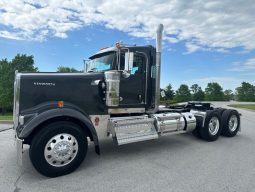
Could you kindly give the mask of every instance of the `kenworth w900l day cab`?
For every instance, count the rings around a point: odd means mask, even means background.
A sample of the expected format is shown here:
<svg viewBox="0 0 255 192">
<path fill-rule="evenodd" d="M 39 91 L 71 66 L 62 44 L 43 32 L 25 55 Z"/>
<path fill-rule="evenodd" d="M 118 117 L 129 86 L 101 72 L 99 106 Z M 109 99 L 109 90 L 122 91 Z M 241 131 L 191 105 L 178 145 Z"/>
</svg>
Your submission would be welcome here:
<svg viewBox="0 0 255 192">
<path fill-rule="evenodd" d="M 67 174 L 75 170 L 83 161 L 87 152 L 89 138 L 94 144 L 96 153 L 100 155 L 100 140 L 109 137 L 118 145 L 154 139 L 165 135 L 192 132 L 206 141 L 216 141 L 220 134 L 230 137 L 235 136 L 240 128 L 240 120 L 239 113 L 235 110 L 211 107 L 210 103 L 200 103 L 190 102 L 184 106 L 159 108 L 161 51 L 163 25 L 159 25 L 157 30 L 156 49 L 152 46 L 124 46 L 117 42 L 116 47 L 102 49 L 90 58 L 86 65 L 85 73 L 16 73 L 14 95 L 14 127 L 16 138 L 16 144 L 19 162 L 22 160 L 23 144 L 30 145 L 29 153 L 32 164 L 41 174 L 51 177 Z"/>
</svg>

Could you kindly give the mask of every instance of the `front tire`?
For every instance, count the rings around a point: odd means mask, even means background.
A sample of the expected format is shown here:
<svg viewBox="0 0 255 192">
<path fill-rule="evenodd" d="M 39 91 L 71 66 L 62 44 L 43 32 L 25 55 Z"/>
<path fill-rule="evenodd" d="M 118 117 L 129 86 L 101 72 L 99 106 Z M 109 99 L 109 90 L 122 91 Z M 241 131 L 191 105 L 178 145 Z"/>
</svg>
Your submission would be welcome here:
<svg viewBox="0 0 255 192">
<path fill-rule="evenodd" d="M 35 136 L 32 141 L 29 152 L 30 158 L 33 165 L 37 171 L 43 175 L 50 177 L 55 177 L 67 174 L 73 172 L 82 162 L 87 154 L 88 144 L 86 136 L 79 126 L 71 122 L 62 121 L 58 121 L 47 125 L 41 128 L 41 129 Z"/>
<path fill-rule="evenodd" d="M 210 141 L 214 141 L 217 140 L 221 133 L 221 116 L 219 112 L 215 110 L 210 110 L 212 111 L 207 111 L 206 116 L 204 123 L 204 126 L 199 129 L 200 134 L 202 138 L 203 139 L 210 142 Z"/>
</svg>

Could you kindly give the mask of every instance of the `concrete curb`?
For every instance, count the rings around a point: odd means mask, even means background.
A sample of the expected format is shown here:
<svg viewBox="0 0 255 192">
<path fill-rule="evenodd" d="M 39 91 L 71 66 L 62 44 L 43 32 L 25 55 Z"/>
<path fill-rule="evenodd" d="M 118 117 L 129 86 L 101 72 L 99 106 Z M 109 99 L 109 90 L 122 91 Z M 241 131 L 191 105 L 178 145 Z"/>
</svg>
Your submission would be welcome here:
<svg viewBox="0 0 255 192">
<path fill-rule="evenodd" d="M 239 108 L 238 107 L 234 107 L 227 105 L 229 107 L 233 109 L 239 110 L 238 109 L 244 110 L 252 112 L 255 112 L 255 110 L 251 109 L 243 108 L 239 107 Z"/>
<path fill-rule="evenodd" d="M 13 124 L 13 121 L 11 120 L 0 120 L 0 124 Z"/>
</svg>

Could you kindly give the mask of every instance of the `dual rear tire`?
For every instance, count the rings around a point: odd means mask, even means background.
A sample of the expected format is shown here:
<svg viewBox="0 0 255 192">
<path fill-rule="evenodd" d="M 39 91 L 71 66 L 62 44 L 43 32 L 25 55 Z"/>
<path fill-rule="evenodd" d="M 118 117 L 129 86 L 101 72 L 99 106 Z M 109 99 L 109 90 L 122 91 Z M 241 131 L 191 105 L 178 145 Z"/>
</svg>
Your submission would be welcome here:
<svg viewBox="0 0 255 192">
<path fill-rule="evenodd" d="M 193 133 L 197 137 L 210 142 L 218 139 L 220 135 L 226 136 L 228 137 L 232 137 L 236 135 L 239 129 L 240 125 L 240 118 L 239 113 L 235 110 L 225 109 L 219 108 L 221 109 L 211 110 L 207 110 L 205 119 L 201 117 L 196 117 L 197 122 L 197 126 Z"/>
<path fill-rule="evenodd" d="M 234 137 L 240 129 L 240 117 L 239 113 L 235 110 L 225 110 L 222 115 L 222 125 L 223 129 L 222 131 L 222 135 L 228 137 Z"/>
</svg>

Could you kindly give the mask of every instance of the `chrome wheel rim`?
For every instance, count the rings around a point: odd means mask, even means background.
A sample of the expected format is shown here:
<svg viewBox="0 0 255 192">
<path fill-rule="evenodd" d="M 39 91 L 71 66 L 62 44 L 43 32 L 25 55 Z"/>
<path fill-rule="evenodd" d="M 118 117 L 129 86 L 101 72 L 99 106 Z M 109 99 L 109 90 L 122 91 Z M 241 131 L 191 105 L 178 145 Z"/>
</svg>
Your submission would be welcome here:
<svg viewBox="0 0 255 192">
<path fill-rule="evenodd" d="M 65 133 L 61 133 L 63 134 L 59 134 L 51 138 L 47 143 L 44 150 L 44 156 L 47 162 L 51 165 L 55 167 L 61 167 L 71 163 L 76 156 L 78 152 L 78 143 L 75 137 L 72 135 Z"/>
<path fill-rule="evenodd" d="M 211 135 L 216 135 L 218 133 L 220 124 L 219 121 L 220 120 L 216 117 L 212 117 L 209 122 L 209 131 Z"/>
<path fill-rule="evenodd" d="M 233 132 L 237 129 L 238 124 L 238 120 L 236 115 L 232 115 L 229 120 L 228 125 L 230 131 Z"/>
</svg>

